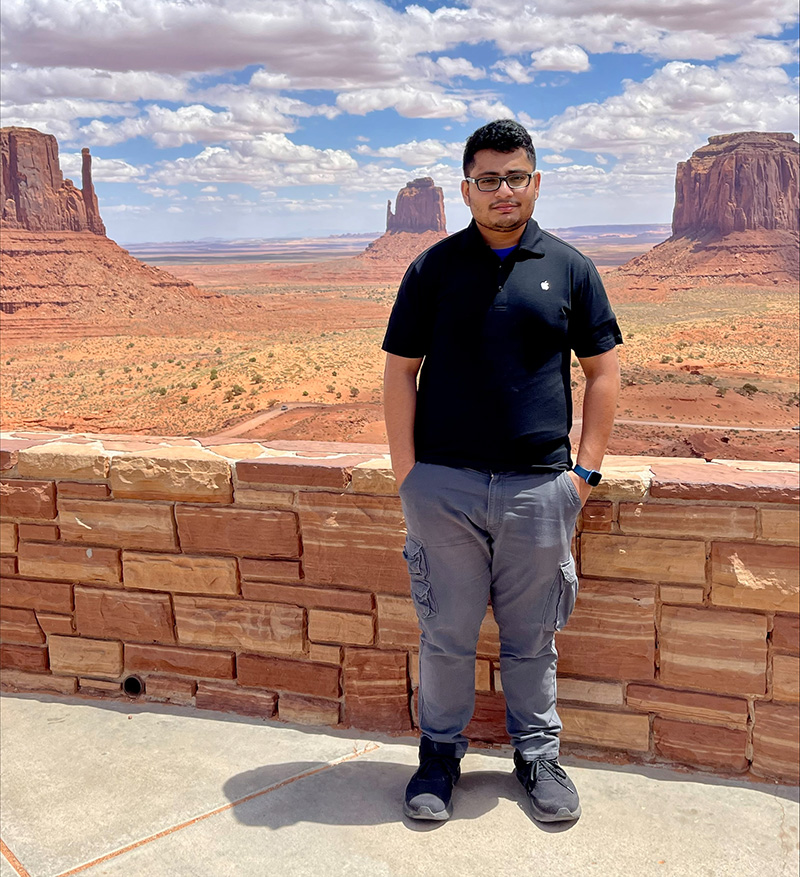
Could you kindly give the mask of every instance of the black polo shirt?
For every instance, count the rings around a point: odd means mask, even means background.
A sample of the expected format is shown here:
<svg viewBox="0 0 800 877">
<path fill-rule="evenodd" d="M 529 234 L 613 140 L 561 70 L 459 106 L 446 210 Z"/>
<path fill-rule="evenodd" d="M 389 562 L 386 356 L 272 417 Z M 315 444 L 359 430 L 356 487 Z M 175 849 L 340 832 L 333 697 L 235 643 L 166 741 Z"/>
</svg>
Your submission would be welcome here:
<svg viewBox="0 0 800 877">
<path fill-rule="evenodd" d="M 530 219 L 517 249 L 502 261 L 486 243 L 475 223 L 431 247 L 412 262 L 402 281 L 385 336 L 383 350 L 402 357 L 424 358 L 419 381 L 415 426 L 416 459 L 422 462 L 503 471 L 533 471 L 571 468 L 569 433 L 572 424 L 571 351 L 581 358 L 600 354 L 623 342 L 600 277 L 591 261 L 569 244 L 542 230 Z"/>
</svg>

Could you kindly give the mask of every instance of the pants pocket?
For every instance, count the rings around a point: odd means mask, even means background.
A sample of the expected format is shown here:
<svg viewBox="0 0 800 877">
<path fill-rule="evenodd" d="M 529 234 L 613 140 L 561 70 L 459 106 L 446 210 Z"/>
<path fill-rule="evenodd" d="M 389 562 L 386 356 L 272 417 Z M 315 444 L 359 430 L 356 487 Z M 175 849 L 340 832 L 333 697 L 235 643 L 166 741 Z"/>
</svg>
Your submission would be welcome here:
<svg viewBox="0 0 800 877">
<path fill-rule="evenodd" d="M 574 609 L 579 587 L 574 558 L 570 555 L 568 559 L 560 563 L 558 572 L 551 588 L 545 611 L 544 624 L 546 629 L 557 631 L 565 627 Z"/>
<path fill-rule="evenodd" d="M 408 566 L 411 583 L 411 592 L 417 613 L 420 619 L 429 617 L 436 614 L 437 608 L 435 600 L 428 577 L 429 571 L 424 549 L 420 541 L 408 535 L 405 545 L 403 554 Z"/>
</svg>

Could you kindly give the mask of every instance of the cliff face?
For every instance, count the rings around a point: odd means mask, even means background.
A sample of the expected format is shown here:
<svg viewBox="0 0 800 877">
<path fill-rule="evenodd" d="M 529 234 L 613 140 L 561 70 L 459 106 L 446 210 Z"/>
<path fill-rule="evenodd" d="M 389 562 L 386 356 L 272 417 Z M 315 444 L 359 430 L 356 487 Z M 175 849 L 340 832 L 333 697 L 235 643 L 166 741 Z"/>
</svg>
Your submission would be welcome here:
<svg viewBox="0 0 800 877">
<path fill-rule="evenodd" d="M 800 276 L 798 257 L 800 230 L 798 183 L 800 176 L 800 146 L 790 133 L 742 132 L 709 137 L 709 143 L 677 166 L 672 236 L 643 255 L 632 260 L 608 277 L 627 275 L 627 287 L 692 286 L 702 283 L 738 283 L 768 285 L 797 281 Z"/>
<path fill-rule="evenodd" d="M 773 230 L 796 231 L 800 229 L 798 186 L 798 159 L 800 144 L 788 133 L 744 132 L 710 137 L 707 145 L 695 151 L 689 160 L 678 164 L 675 189 L 676 197 L 673 218 L 673 236 L 689 236 L 693 237 L 720 236 L 751 230 Z"/>
<path fill-rule="evenodd" d="M 105 228 L 100 216 L 91 176 L 91 157 L 88 149 L 82 149 L 82 191 L 69 180 L 65 180 L 60 169 L 56 138 L 33 129 L 12 127 L 0 129 L 0 151 L 2 162 L 2 174 L 0 178 L 0 203 L 2 210 L 0 224 L 4 228 L 38 232 L 53 231 L 86 231 L 105 236 Z"/>
<path fill-rule="evenodd" d="M 391 201 L 387 204 L 387 233 L 403 232 L 420 233 L 430 231 L 447 233 L 442 189 L 434 185 L 433 179 L 428 177 L 412 180 L 397 194 L 395 213 L 392 212 Z"/>
</svg>

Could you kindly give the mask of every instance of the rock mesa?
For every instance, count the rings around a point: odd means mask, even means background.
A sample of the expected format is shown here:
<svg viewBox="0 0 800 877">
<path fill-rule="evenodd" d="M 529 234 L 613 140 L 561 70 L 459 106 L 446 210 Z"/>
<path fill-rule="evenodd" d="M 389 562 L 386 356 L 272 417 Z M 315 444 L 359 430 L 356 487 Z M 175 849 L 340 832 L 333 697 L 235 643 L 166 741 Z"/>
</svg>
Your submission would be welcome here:
<svg viewBox="0 0 800 877">
<path fill-rule="evenodd" d="M 395 211 L 393 214 L 390 199 L 387 205 L 387 220 L 386 229 L 387 233 L 407 232 L 418 233 L 429 231 L 446 233 L 446 225 L 442 187 L 435 186 L 432 178 L 425 177 L 410 181 L 399 192 L 396 199 Z"/>
<path fill-rule="evenodd" d="M 777 283 L 797 280 L 800 275 L 798 248 L 800 241 L 800 145 L 790 133 L 739 132 L 713 136 L 686 161 L 678 163 L 671 237 L 648 252 L 623 266 L 614 274 L 638 277 L 644 283 L 665 283 L 677 286 L 705 282 Z"/>
<path fill-rule="evenodd" d="M 58 144 L 55 137 L 29 128 L 10 127 L 0 130 L 0 150 L 2 157 L 2 176 L 0 180 L 0 202 L 2 206 L 2 227 L 36 232 L 51 231 L 86 231 L 99 235 L 105 235 L 105 227 L 100 216 L 97 199 L 92 181 L 91 158 L 88 147 L 82 150 L 82 189 L 78 189 L 71 180 L 64 178 L 59 165 Z"/>
</svg>

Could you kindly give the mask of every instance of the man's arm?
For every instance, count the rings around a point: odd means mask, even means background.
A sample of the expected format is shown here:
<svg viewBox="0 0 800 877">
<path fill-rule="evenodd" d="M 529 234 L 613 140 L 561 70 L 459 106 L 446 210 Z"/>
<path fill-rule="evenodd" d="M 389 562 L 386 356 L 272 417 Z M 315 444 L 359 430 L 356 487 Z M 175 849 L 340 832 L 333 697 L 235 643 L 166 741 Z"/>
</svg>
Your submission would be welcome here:
<svg viewBox="0 0 800 877">
<path fill-rule="evenodd" d="M 423 358 L 407 358 L 387 353 L 384 375 L 384 415 L 393 468 L 398 488 L 410 471 L 415 462 L 414 429 L 417 391 L 416 378 L 422 364 Z"/>
<path fill-rule="evenodd" d="M 586 386 L 584 395 L 581 437 L 576 462 L 587 469 L 600 469 L 608 444 L 613 426 L 620 386 L 620 376 L 617 348 L 595 356 L 578 359 L 586 379 Z M 592 489 L 584 480 L 570 472 L 584 504 Z"/>
</svg>

